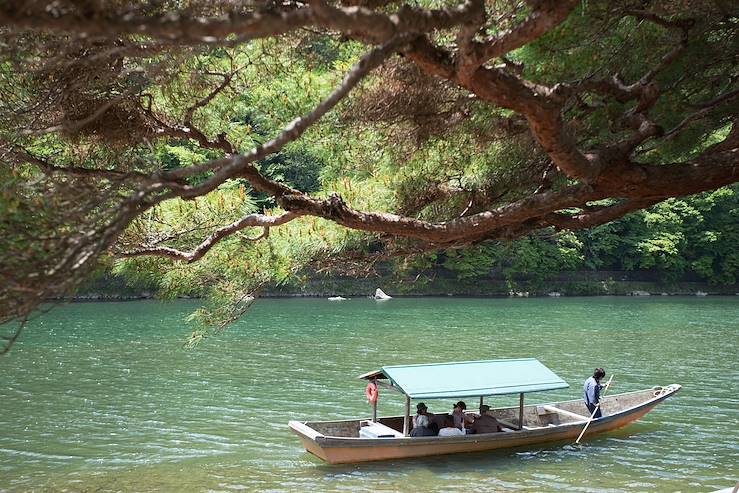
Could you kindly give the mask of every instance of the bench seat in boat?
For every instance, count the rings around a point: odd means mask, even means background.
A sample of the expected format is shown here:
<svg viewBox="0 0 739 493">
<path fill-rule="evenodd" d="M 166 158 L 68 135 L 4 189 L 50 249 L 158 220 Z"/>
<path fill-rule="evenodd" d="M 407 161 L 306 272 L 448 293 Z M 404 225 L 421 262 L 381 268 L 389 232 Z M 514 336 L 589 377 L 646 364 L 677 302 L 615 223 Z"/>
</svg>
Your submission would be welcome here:
<svg viewBox="0 0 739 493">
<path fill-rule="evenodd" d="M 402 438 L 404 437 L 403 433 L 381 423 L 370 420 L 362 420 L 360 423 L 359 438 Z"/>
</svg>

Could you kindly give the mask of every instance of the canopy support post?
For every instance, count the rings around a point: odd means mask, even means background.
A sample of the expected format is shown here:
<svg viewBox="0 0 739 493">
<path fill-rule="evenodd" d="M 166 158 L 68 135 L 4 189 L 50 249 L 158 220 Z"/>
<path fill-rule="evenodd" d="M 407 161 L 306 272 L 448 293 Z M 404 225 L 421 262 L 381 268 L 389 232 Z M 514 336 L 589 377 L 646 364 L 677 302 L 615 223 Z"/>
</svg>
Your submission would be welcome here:
<svg viewBox="0 0 739 493">
<path fill-rule="evenodd" d="M 375 422 L 377 421 L 377 401 L 373 401 L 375 402 L 372 402 L 372 421 Z M 377 384 L 377 380 L 375 379 L 371 380 L 376 384 Z"/>
<path fill-rule="evenodd" d="M 518 429 L 521 430 L 523 429 L 524 409 L 524 393 L 520 393 L 519 410 L 519 425 Z"/>
<path fill-rule="evenodd" d="M 403 435 L 407 437 L 409 434 L 410 411 L 410 396 L 406 395 L 405 410 L 403 426 Z"/>
<path fill-rule="evenodd" d="M 480 409 L 483 405 L 483 396 L 480 396 L 479 403 L 479 407 Z"/>
</svg>

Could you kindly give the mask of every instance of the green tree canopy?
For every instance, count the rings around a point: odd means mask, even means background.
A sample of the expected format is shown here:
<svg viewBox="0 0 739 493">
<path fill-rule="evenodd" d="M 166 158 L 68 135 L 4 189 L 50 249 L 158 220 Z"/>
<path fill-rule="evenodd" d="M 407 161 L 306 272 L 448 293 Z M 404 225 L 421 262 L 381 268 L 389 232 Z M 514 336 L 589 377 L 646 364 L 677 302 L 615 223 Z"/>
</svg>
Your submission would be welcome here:
<svg viewBox="0 0 739 493">
<path fill-rule="evenodd" d="M 304 267 L 354 269 L 378 259 L 521 238 L 533 232 L 566 231 L 553 248 L 564 255 L 551 265 L 575 265 L 586 242 L 566 232 L 596 227 L 668 199 L 713 190 L 739 181 L 737 110 L 737 10 L 726 2 L 580 2 L 567 0 L 420 2 L 362 0 L 294 2 L 9 1 L 0 5 L 0 151 L 2 267 L 0 271 L 0 322 L 25 317 L 48 298 L 69 295 L 102 261 L 131 276 L 156 276 L 164 293 L 195 289 L 211 295 L 216 304 L 197 315 L 205 324 L 223 324 L 244 311 L 262 285 L 298 275 Z M 654 235 L 632 247 L 645 267 L 667 267 L 698 218 L 687 205 L 664 225 L 645 218 Z M 729 253 L 693 259 L 691 268 L 706 272 L 720 262 L 737 262 Z M 723 233 L 714 230 L 699 241 L 716 241 Z M 602 263 L 615 254 L 602 246 Z M 524 242 L 524 252 L 543 248 Z"/>
</svg>

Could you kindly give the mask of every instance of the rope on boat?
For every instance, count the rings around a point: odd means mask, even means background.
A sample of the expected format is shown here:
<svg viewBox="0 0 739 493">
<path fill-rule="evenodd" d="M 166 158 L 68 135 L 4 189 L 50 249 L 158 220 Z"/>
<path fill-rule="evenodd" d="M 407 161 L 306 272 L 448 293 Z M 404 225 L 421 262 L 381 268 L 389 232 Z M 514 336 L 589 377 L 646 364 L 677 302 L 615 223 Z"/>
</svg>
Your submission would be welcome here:
<svg viewBox="0 0 739 493">
<path fill-rule="evenodd" d="M 666 387 L 658 386 L 653 387 L 653 396 L 655 397 L 659 397 L 671 392 L 675 389 L 672 385 L 670 385 Z"/>
</svg>

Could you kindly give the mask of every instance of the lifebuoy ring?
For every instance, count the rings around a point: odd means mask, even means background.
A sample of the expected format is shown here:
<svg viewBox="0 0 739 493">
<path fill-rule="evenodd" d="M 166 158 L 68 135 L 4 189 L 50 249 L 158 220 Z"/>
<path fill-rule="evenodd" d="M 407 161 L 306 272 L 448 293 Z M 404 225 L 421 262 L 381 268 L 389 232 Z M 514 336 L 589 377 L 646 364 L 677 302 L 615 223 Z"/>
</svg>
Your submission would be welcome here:
<svg viewBox="0 0 739 493">
<path fill-rule="evenodd" d="M 379 394 L 377 384 L 374 382 L 369 382 L 367 386 L 365 391 L 368 403 L 372 404 L 377 403 Z"/>
</svg>

